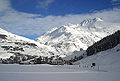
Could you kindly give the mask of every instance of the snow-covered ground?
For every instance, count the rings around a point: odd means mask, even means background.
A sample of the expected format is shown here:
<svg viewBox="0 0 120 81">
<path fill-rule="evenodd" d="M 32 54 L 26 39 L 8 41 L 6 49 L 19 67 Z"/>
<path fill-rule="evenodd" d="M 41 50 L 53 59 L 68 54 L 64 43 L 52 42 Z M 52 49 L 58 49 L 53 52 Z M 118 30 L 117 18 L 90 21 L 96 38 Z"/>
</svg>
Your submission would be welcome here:
<svg viewBox="0 0 120 81">
<path fill-rule="evenodd" d="M 105 66 L 106 67 L 101 66 L 99 71 L 97 71 L 97 67 L 94 68 L 81 66 L 80 67 L 77 65 L 46 65 L 48 64 L 40 65 L 20 65 L 14 64 L 16 65 L 6 65 L 1 64 L 0 67 L 0 81 L 120 81 L 120 76 L 119 78 L 120 73 L 120 69 L 119 71 L 120 66 L 113 66 L 109 67 Z"/>
<path fill-rule="evenodd" d="M 77 64 L 84 65 L 88 65 L 88 66 L 92 63 L 96 63 L 97 65 L 104 66 L 116 66 L 120 65 L 120 44 L 118 44 L 118 45 L 111 49 L 109 49 L 105 51 L 98 52 L 98 53 L 93 55 L 80 60 L 74 63 Z"/>
</svg>

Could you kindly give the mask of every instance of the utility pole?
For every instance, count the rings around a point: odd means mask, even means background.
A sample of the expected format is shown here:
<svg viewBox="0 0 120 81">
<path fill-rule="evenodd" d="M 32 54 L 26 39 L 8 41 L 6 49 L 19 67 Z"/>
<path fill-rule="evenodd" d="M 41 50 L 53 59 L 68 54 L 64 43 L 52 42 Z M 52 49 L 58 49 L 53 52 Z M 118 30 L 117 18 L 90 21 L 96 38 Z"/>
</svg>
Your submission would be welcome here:
<svg viewBox="0 0 120 81">
<path fill-rule="evenodd" d="M 100 70 L 99 63 L 98 65 L 98 72 Z"/>
</svg>

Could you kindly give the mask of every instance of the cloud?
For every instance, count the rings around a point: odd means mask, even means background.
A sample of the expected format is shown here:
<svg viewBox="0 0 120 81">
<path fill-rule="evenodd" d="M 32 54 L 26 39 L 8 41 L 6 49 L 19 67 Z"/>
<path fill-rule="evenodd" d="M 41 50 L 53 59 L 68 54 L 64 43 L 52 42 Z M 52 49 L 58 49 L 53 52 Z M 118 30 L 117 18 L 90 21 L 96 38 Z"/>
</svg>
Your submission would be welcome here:
<svg viewBox="0 0 120 81">
<path fill-rule="evenodd" d="M 70 23 L 77 24 L 84 20 L 84 19 L 89 18 L 101 17 L 104 21 L 111 22 L 115 22 L 120 23 L 120 17 L 119 12 L 120 14 L 120 9 L 115 8 L 110 10 L 107 10 L 97 11 L 93 13 L 89 14 L 79 14 L 73 15 L 69 14 L 64 16 L 51 16 L 41 17 L 41 15 L 33 14 L 31 14 L 20 12 L 17 11 L 12 8 L 11 8 L 9 0 L 0 0 L 0 4 L 1 2 L 5 4 L 5 8 L 1 7 L 0 8 L 1 12 L 0 10 L 0 27 L 10 32 L 20 35 L 30 35 L 28 36 L 33 35 L 38 35 L 36 36 L 40 35 L 46 31 L 47 31 L 52 28 L 54 27 L 58 27 L 62 25 L 64 25 Z M 4 11 L 4 15 L 3 13 Z"/>
<path fill-rule="evenodd" d="M 113 6 L 120 6 L 120 0 L 112 0 L 111 2 Z"/>
<path fill-rule="evenodd" d="M 53 3 L 55 1 L 53 0 L 42 0 L 44 1 L 39 1 L 37 6 L 35 7 L 40 8 L 47 9 L 49 5 Z"/>
<path fill-rule="evenodd" d="M 112 0 L 112 2 L 120 2 L 120 0 Z"/>
<path fill-rule="evenodd" d="M 3 12 L 10 9 L 10 5 L 9 2 L 10 4 L 9 0 L 0 0 L 0 12 Z"/>
</svg>

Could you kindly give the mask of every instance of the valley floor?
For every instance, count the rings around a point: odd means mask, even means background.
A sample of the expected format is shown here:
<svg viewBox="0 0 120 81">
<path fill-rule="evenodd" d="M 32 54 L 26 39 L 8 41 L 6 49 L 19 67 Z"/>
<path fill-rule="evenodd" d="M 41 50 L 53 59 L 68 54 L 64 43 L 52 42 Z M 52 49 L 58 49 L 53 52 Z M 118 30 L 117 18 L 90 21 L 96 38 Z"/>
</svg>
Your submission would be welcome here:
<svg viewBox="0 0 120 81">
<path fill-rule="evenodd" d="M 120 81 L 120 76 L 119 78 L 120 72 L 120 66 L 100 66 L 100 70 L 98 72 L 98 67 L 95 67 L 94 69 L 90 67 L 81 66 L 75 65 L 49 65 L 45 64 L 41 65 L 21 65 L 13 64 L 15 65 L 9 64 L 0 64 L 0 81 Z"/>
</svg>

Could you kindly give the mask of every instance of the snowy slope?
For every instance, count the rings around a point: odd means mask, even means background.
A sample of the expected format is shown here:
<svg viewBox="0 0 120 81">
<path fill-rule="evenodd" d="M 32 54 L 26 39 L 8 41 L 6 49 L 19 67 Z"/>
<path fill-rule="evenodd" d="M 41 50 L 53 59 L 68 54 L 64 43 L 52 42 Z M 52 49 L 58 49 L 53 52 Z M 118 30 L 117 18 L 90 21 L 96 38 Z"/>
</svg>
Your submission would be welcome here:
<svg viewBox="0 0 120 81">
<path fill-rule="evenodd" d="M 62 26 L 58 28 L 54 28 L 51 30 L 45 33 L 41 36 L 38 39 L 37 37 L 37 41 L 41 43 L 42 44 L 43 44 L 53 47 L 57 50 L 59 54 L 69 55 L 73 53 L 72 52 L 76 51 L 80 51 L 81 49 L 85 50 L 91 45 L 97 41 L 108 35 L 113 33 L 114 32 L 118 30 L 120 30 L 120 24 L 118 23 L 109 23 L 104 21 L 100 18 L 95 18 L 93 19 L 87 19 L 82 22 L 79 24 L 70 24 Z"/>
<path fill-rule="evenodd" d="M 90 56 L 87 57 L 83 59 L 76 62 L 74 63 L 77 64 L 84 65 L 88 65 L 89 66 L 93 63 L 99 64 L 101 66 L 119 66 L 120 64 L 120 44 L 117 45 L 117 46 L 111 49 L 105 50 L 107 51 L 102 51 L 94 55 Z"/>
<path fill-rule="evenodd" d="M 51 56 L 51 53 L 52 55 L 55 51 L 53 47 L 48 46 L 41 44 L 40 43 L 33 40 L 32 40 L 19 36 L 6 31 L 0 28 L 0 58 L 8 58 L 16 53 L 18 53 L 27 55 L 31 55 L 46 56 Z"/>
<path fill-rule="evenodd" d="M 84 54 L 86 54 L 86 51 L 84 50 L 80 51 L 75 51 L 71 54 L 63 58 L 65 60 L 70 60 L 76 58 L 74 57 L 78 57 Z"/>
<path fill-rule="evenodd" d="M 0 34 L 2 34 L 7 36 L 7 40 L 12 42 L 13 40 L 13 42 L 16 41 L 25 41 L 33 43 L 37 43 L 33 40 L 31 40 L 27 38 L 13 34 L 4 30 L 0 28 Z"/>
</svg>

